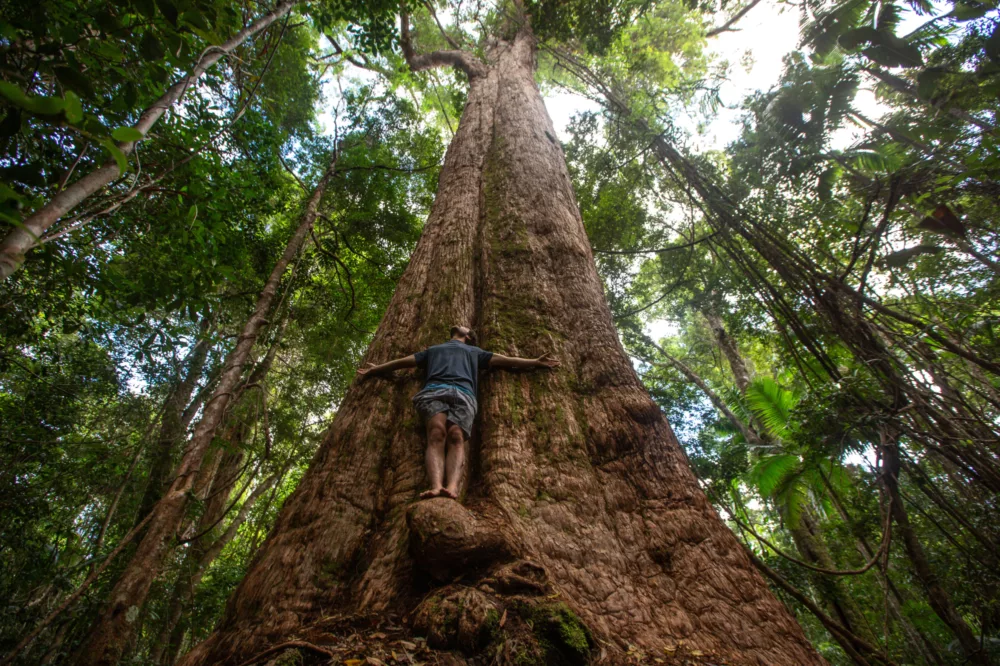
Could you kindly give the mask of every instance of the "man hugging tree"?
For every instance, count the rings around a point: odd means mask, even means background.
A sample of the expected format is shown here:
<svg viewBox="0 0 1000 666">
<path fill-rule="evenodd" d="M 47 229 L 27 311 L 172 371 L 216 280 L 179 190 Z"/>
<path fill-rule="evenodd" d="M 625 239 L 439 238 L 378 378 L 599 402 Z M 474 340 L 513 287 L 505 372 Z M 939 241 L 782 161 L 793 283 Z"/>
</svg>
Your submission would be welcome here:
<svg viewBox="0 0 1000 666">
<path fill-rule="evenodd" d="M 357 371 L 359 376 L 383 374 L 404 368 L 418 367 L 426 370 L 425 385 L 413 398 L 414 406 L 426 422 L 427 444 L 425 460 L 431 488 L 421 494 L 422 500 L 440 496 L 457 499 L 465 460 L 466 446 L 477 410 L 478 371 L 484 367 L 518 369 L 555 368 L 560 362 L 547 354 L 535 359 L 510 357 L 477 348 L 475 333 L 466 326 L 452 326 L 451 338 L 448 342 L 430 347 L 417 353 L 379 365 L 368 364 Z"/>
</svg>

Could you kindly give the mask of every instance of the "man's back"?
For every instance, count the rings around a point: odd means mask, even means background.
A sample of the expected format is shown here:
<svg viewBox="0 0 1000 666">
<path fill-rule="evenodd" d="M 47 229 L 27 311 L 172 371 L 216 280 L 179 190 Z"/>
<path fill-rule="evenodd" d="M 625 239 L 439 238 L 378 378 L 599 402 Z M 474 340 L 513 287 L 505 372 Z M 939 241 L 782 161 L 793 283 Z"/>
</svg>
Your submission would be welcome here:
<svg viewBox="0 0 1000 666">
<path fill-rule="evenodd" d="M 418 367 L 425 369 L 426 373 L 425 385 L 442 384 L 456 386 L 476 397 L 478 388 L 478 370 L 488 365 L 493 353 L 454 339 L 445 343 L 432 346 L 414 355 Z"/>
</svg>

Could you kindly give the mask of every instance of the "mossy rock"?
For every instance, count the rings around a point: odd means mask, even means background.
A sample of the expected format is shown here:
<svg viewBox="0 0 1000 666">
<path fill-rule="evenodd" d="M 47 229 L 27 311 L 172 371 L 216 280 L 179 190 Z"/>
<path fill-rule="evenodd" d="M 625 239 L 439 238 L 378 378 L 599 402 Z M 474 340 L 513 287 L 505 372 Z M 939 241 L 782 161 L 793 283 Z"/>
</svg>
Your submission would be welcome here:
<svg viewBox="0 0 1000 666">
<path fill-rule="evenodd" d="M 545 656 L 543 664 L 556 666 L 564 665 L 569 666 L 587 663 L 594 644 L 593 637 L 585 624 L 564 602 L 533 604 L 522 603 L 517 605 L 518 612 L 531 627 L 538 644 Z"/>
<path fill-rule="evenodd" d="M 302 666 L 304 662 L 303 654 L 297 649 L 289 649 L 284 651 L 277 657 L 270 662 L 275 666 Z"/>
</svg>

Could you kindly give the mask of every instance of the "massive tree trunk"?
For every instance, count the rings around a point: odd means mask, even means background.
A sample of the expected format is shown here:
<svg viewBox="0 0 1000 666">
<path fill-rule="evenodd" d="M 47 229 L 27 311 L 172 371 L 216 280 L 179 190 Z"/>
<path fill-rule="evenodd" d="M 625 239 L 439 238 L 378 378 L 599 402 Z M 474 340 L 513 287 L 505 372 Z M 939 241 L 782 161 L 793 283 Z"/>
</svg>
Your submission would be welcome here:
<svg viewBox="0 0 1000 666">
<path fill-rule="evenodd" d="M 472 654 L 499 634 L 525 628 L 548 633 L 535 663 L 582 663 L 598 640 L 613 664 L 631 647 L 660 656 L 665 648 L 732 664 L 822 664 L 789 612 L 774 598 L 736 540 L 704 497 L 666 420 L 644 390 L 618 340 L 575 201 L 563 154 L 533 78 L 534 39 L 523 26 L 512 40 L 495 44 L 487 67 L 471 69 L 468 101 L 441 173 L 438 194 L 421 239 L 368 352 L 366 360 L 381 362 L 444 340 L 452 323 L 477 326 L 484 348 L 525 357 L 551 351 L 563 361 L 556 372 L 492 373 L 483 379 L 464 508 L 450 499 L 415 501 L 424 484 L 424 435 L 409 400 L 420 384 L 414 375 L 360 381 L 351 387 L 306 476 L 285 506 L 213 635 L 185 658 L 184 664 L 238 664 L 292 638 L 323 641 L 322 617 L 334 612 L 412 612 L 413 624 L 435 647 L 459 647 Z M 483 616 L 494 618 L 492 639 L 472 630 Z"/>
</svg>

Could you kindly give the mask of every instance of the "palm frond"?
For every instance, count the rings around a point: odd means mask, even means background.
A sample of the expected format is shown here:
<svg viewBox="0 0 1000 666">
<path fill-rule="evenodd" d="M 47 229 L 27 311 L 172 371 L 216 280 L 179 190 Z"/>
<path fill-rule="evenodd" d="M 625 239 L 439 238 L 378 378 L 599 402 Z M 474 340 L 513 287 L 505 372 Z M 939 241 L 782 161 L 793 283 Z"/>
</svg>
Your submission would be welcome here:
<svg viewBox="0 0 1000 666">
<path fill-rule="evenodd" d="M 795 476 L 791 481 L 781 488 L 775 497 L 776 502 L 780 508 L 788 527 L 795 529 L 800 523 L 801 517 L 809 500 L 808 488 L 801 476 Z"/>
<path fill-rule="evenodd" d="M 770 456 L 762 457 L 751 469 L 748 475 L 750 483 L 758 490 L 762 497 L 768 498 L 774 496 L 782 486 L 787 484 L 788 479 L 798 474 L 799 470 L 800 460 L 798 456 L 793 454 L 778 454 Z"/>
<path fill-rule="evenodd" d="M 746 391 L 746 401 L 757 420 L 773 435 L 782 439 L 787 439 L 791 430 L 790 418 L 791 412 L 798 402 L 798 397 L 793 393 L 782 388 L 770 377 L 759 377 L 753 381 Z"/>
</svg>

